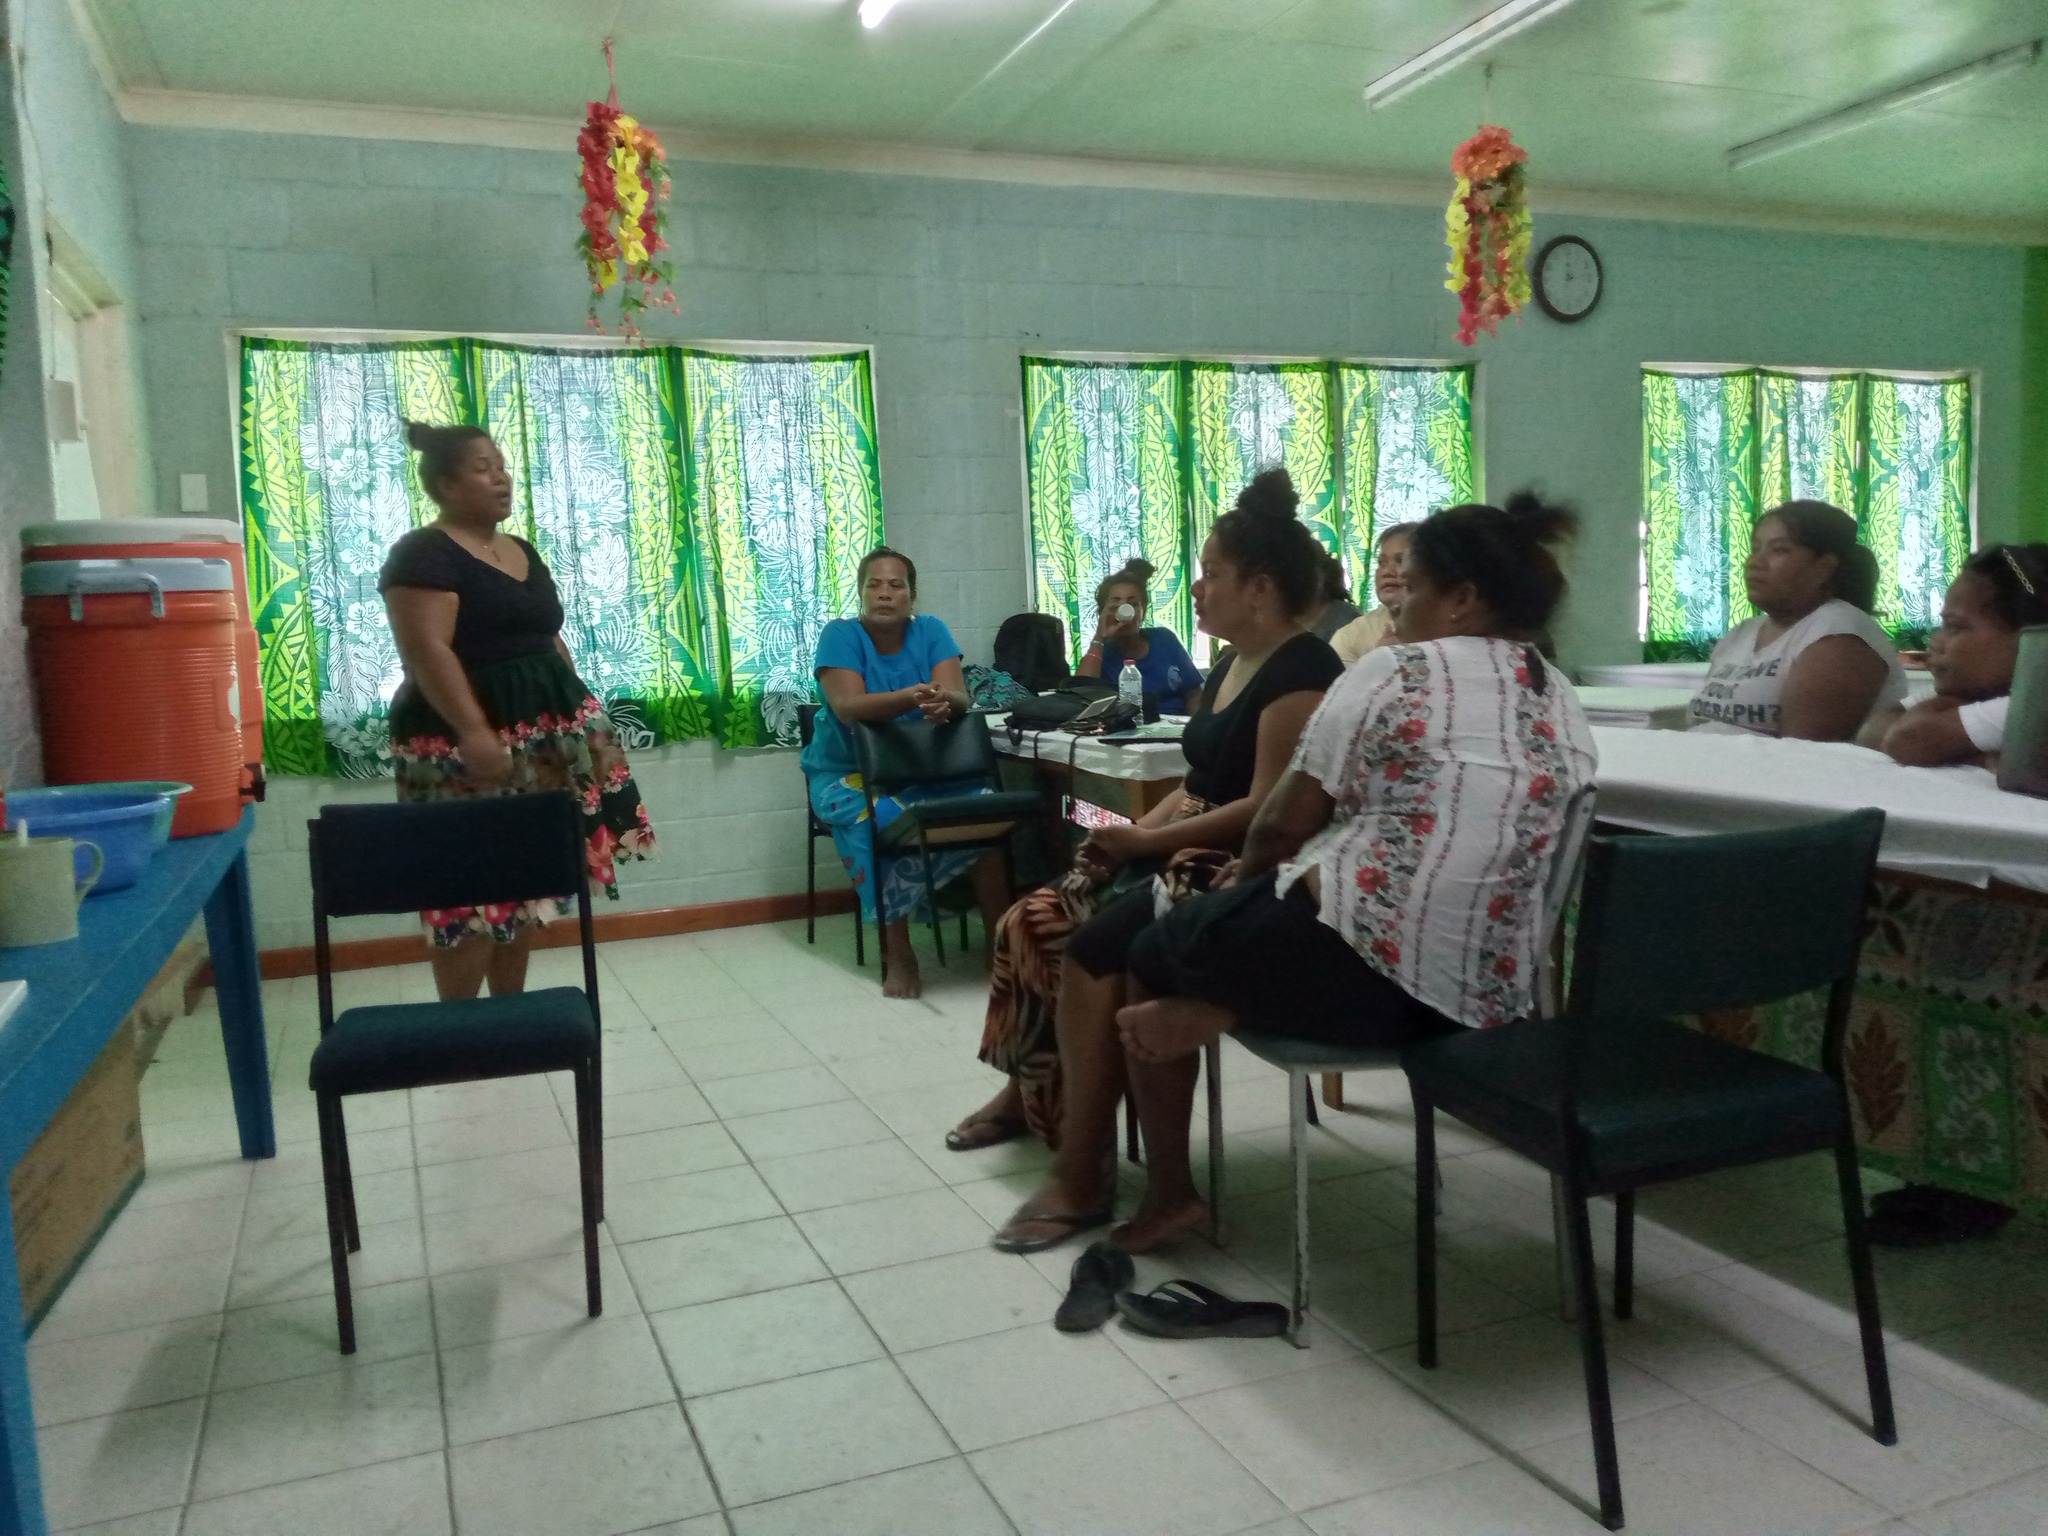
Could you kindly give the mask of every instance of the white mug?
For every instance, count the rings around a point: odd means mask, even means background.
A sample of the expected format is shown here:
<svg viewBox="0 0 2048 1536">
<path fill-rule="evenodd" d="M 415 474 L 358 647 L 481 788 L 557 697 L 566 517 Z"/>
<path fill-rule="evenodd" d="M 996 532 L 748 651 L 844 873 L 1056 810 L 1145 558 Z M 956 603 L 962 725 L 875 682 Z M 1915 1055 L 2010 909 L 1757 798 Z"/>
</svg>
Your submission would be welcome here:
<svg viewBox="0 0 2048 1536">
<path fill-rule="evenodd" d="M 85 841 L 81 844 L 91 852 L 91 871 L 82 883 L 75 879 L 74 841 L 67 837 L 14 838 L 0 838 L 0 947 L 22 947 L 66 941 L 78 936 L 77 912 L 103 870 L 103 855 L 97 845 Z"/>
</svg>

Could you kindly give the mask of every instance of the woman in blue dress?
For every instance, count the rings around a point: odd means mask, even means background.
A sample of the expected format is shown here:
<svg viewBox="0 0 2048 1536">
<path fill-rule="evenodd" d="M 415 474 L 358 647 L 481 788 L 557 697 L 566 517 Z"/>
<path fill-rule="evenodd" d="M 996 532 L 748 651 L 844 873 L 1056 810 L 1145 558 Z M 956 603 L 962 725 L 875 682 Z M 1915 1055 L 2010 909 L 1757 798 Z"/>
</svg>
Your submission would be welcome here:
<svg viewBox="0 0 2048 1536">
<path fill-rule="evenodd" d="M 824 703 L 802 758 L 814 811 L 832 828 L 835 846 L 855 886 L 864 919 L 880 923 L 884 994 L 913 999 L 921 994 L 921 977 L 909 933 L 910 921 L 929 921 L 932 892 L 973 874 L 979 903 L 992 928 L 1008 904 L 1000 858 L 981 849 L 932 853 L 930 887 L 918 856 L 885 858 L 881 870 L 875 868 L 866 800 L 847 724 L 922 718 L 939 724 L 961 718 L 970 707 L 958 646 L 941 619 L 915 613 L 916 571 L 910 559 L 886 547 L 876 547 L 859 566 L 861 618 L 833 620 L 820 635 L 815 669 Z M 921 795 L 914 788 L 875 801 L 875 816 L 885 826 Z"/>
<path fill-rule="evenodd" d="M 1149 581 L 1155 567 L 1141 559 L 1133 559 L 1099 585 L 1097 595 L 1099 621 L 1095 639 L 1077 667 L 1077 674 L 1117 682 L 1126 661 L 1137 665 L 1146 698 L 1161 713 L 1190 714 L 1205 679 L 1174 632 L 1164 627 L 1144 627 L 1149 607 Z"/>
</svg>

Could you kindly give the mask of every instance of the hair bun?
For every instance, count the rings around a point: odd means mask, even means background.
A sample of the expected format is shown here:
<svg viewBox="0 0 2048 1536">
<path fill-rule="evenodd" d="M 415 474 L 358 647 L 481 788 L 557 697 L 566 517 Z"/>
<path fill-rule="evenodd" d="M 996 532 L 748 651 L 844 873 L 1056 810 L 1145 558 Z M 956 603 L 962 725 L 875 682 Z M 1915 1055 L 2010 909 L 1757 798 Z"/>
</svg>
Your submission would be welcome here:
<svg viewBox="0 0 2048 1536">
<path fill-rule="evenodd" d="M 408 446 L 417 451 L 426 451 L 434 442 L 437 429 L 431 425 L 406 418 L 402 423 Z"/>
<path fill-rule="evenodd" d="M 1578 518 L 1574 510 L 1566 506 L 1545 502 L 1534 491 L 1525 489 L 1509 495 L 1504 506 L 1514 537 L 1531 547 L 1549 545 L 1570 537 L 1577 530 Z"/>
<path fill-rule="evenodd" d="M 1119 578 L 1133 581 L 1142 586 L 1148 586 L 1156 568 L 1152 563 L 1140 557 L 1134 557 L 1128 561 L 1118 574 Z"/>
<path fill-rule="evenodd" d="M 1272 466 L 1258 472 L 1240 493 L 1235 504 L 1237 509 L 1251 516 L 1291 521 L 1295 519 L 1300 499 L 1289 473 L 1283 466 Z"/>
</svg>

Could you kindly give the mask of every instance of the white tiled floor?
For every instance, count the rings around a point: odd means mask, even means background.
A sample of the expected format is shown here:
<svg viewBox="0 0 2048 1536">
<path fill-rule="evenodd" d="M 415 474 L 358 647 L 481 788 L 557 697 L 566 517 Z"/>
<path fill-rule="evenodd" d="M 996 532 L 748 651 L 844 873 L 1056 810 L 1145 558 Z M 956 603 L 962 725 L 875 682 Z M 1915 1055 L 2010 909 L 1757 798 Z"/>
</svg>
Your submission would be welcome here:
<svg viewBox="0 0 2048 1536">
<path fill-rule="evenodd" d="M 364 1249 L 356 1260 L 359 1355 L 337 1355 L 306 1065 L 316 1034 L 311 981 L 267 986 L 282 1155 L 257 1166 L 239 1162 L 217 1026 L 206 1012 L 175 1025 L 143 1086 L 149 1178 L 31 1344 L 47 1497 L 55 1528 L 110 1536 L 614 1536 L 921 1535 L 1542 1536 L 1590 1530 L 1591 1464 L 1576 1338 L 1558 1319 L 1543 1175 L 1446 1123 L 1442 1367 L 1425 1373 L 1412 1360 L 1410 1125 L 1398 1076 L 1353 1076 L 1354 1113 L 1324 1115 L 1313 1200 L 1319 1320 L 1307 1352 L 1274 1340 L 1165 1343 L 1111 1329 L 1077 1340 L 1049 1326 L 1073 1250 L 1019 1260 L 987 1248 L 989 1231 L 1038 1180 L 1045 1154 L 1026 1144 L 952 1155 L 940 1134 L 995 1086 L 974 1058 L 985 992 L 975 958 L 940 972 L 923 1003 L 883 1004 L 871 972 L 855 972 L 843 918 L 808 949 L 796 924 L 604 949 L 609 1147 L 604 1319 L 585 1319 L 567 1085 L 514 1081 L 349 1101 Z M 1630 1530 L 1653 1533 L 2011 1536 L 2048 1531 L 2048 1232 L 2018 1223 L 1992 1246 L 1881 1256 L 1902 1442 L 1888 1451 L 1869 1440 L 1829 1169 L 1809 1161 L 1646 1194 L 1637 1319 L 1608 1329 Z M 1285 1101 L 1279 1078 L 1234 1051 L 1226 1059 L 1232 1242 L 1141 1262 L 1144 1283 L 1186 1274 L 1241 1296 L 1276 1296 L 1288 1273 Z M 342 1003 L 428 998 L 424 967 L 342 977 Z M 570 979 L 572 954 L 542 956 L 540 980 Z"/>
</svg>

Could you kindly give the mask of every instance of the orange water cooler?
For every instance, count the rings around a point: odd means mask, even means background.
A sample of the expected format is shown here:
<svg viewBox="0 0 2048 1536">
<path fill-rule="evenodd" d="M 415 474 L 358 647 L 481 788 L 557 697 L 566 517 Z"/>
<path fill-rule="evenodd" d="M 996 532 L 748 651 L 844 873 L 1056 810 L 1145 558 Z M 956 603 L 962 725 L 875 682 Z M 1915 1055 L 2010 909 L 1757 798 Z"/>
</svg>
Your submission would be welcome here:
<svg viewBox="0 0 2048 1536">
<path fill-rule="evenodd" d="M 164 518 L 83 520 L 34 525 L 22 530 L 23 564 L 52 560 L 209 558 L 228 562 L 237 611 L 235 637 L 242 747 L 242 787 L 247 798 L 263 799 L 263 710 L 257 642 L 253 627 L 241 527 L 228 519 Z"/>
<path fill-rule="evenodd" d="M 241 816 L 245 751 L 237 654 L 238 611 L 232 569 L 224 559 L 43 559 L 23 563 L 23 611 L 48 783 L 65 784 L 174 779 L 194 786 L 178 802 L 171 836 L 188 837 L 229 830 Z"/>
</svg>

